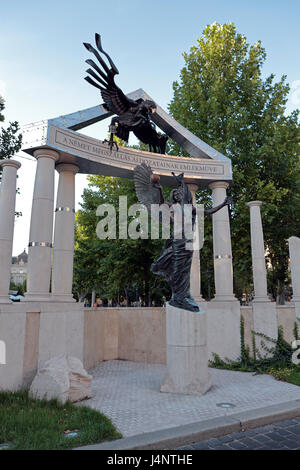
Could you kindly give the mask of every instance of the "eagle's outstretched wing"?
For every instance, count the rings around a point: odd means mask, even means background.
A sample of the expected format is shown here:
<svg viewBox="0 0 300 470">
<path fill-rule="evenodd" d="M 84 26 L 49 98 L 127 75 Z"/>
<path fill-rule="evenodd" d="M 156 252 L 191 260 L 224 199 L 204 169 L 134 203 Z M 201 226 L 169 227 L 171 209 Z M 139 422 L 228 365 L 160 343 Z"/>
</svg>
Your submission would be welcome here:
<svg viewBox="0 0 300 470">
<path fill-rule="evenodd" d="M 101 43 L 101 37 L 97 32 L 95 38 L 96 45 L 99 52 L 89 43 L 83 43 L 89 52 L 92 52 L 99 62 L 99 66 L 91 59 L 86 60 L 86 63 L 94 69 L 89 68 L 86 71 L 90 76 L 85 77 L 85 80 L 100 90 L 103 99 L 107 109 L 113 113 L 119 115 L 129 110 L 131 106 L 136 106 L 137 102 L 126 97 L 120 88 L 115 84 L 114 75 L 119 74 L 118 70 L 109 56 L 103 49 Z M 105 55 L 110 65 L 110 69 L 99 53 L 100 52 Z"/>
<path fill-rule="evenodd" d="M 144 205 L 147 209 L 149 214 L 151 215 L 151 204 L 161 204 L 161 196 L 160 189 L 154 186 L 151 181 L 151 177 L 153 173 L 150 166 L 143 162 L 134 168 L 134 179 L 136 192 L 139 202 Z"/>
</svg>

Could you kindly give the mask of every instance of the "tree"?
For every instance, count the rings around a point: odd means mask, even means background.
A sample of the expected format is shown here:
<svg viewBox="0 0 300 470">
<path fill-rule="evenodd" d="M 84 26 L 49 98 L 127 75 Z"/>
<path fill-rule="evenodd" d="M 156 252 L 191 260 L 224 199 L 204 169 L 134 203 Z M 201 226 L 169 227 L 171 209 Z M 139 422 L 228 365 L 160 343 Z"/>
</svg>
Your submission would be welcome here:
<svg viewBox="0 0 300 470">
<path fill-rule="evenodd" d="M 74 271 L 74 289 L 81 298 L 89 291 L 96 289 L 99 297 L 112 299 L 117 305 L 121 298 L 126 298 L 128 306 L 138 296 L 142 297 L 144 304 L 149 305 L 152 300 L 160 301 L 163 295 L 168 295 L 169 289 L 165 282 L 150 272 L 150 267 L 154 259 L 160 252 L 162 245 L 162 240 L 141 239 L 110 239 L 100 240 L 96 233 L 96 226 L 100 219 L 96 214 L 96 210 L 99 205 L 110 203 L 116 208 L 117 228 L 119 219 L 119 196 L 127 196 L 128 207 L 137 202 L 133 181 L 121 178 L 98 176 L 88 176 L 89 187 L 84 190 L 81 207 L 76 216 Z M 129 218 L 128 223 L 133 219 Z"/>
<path fill-rule="evenodd" d="M 285 75 L 275 83 L 273 74 L 264 79 L 262 75 L 262 67 L 267 55 L 260 41 L 252 45 L 248 44 L 245 36 L 237 32 L 233 23 L 222 25 L 215 23 L 205 28 L 202 35 L 188 53 L 183 54 L 185 65 L 180 74 L 180 80 L 173 83 L 174 95 L 169 107 L 170 114 L 183 125 L 196 135 L 231 159 L 233 168 L 233 185 L 230 191 L 234 202 L 231 224 L 233 252 L 234 280 L 237 288 L 241 293 L 251 282 L 251 258 L 248 201 L 259 199 L 263 201 L 262 212 L 265 240 L 268 251 L 268 257 L 272 267 L 271 288 L 275 293 L 280 292 L 287 277 L 288 255 L 287 239 L 292 235 L 300 236 L 300 210 L 299 197 L 300 191 L 299 156 L 299 110 L 286 115 L 286 106 L 289 90 Z M 206 218 L 206 241 L 201 255 L 203 271 L 207 268 L 208 259 L 212 261 L 212 249 L 210 223 Z M 199 192 L 198 197 L 202 203 L 211 200 L 207 192 Z M 184 154 L 178 146 L 173 144 L 171 150 L 175 154 Z"/>
<path fill-rule="evenodd" d="M 8 123 L 10 124 L 6 129 L 2 127 L 0 134 L 0 159 L 8 159 L 14 156 L 21 148 L 22 140 L 22 136 L 19 132 L 19 125 L 17 121 Z M 0 122 L 4 122 L 4 116 L 2 113 L 5 107 L 4 100 L 0 95 Z M 0 166 L 0 176 L 3 169 Z"/>
</svg>

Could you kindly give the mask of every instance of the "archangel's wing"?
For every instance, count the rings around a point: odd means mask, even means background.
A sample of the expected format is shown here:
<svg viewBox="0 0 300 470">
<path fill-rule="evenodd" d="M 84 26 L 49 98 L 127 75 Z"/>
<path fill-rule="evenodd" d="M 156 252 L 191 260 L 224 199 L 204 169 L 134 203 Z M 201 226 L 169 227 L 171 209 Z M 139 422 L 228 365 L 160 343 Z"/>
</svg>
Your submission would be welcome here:
<svg viewBox="0 0 300 470">
<path fill-rule="evenodd" d="M 115 84 L 114 75 L 119 74 L 118 70 L 109 56 L 103 49 L 101 43 L 101 37 L 97 32 L 95 35 L 95 40 L 98 51 L 90 43 L 83 43 L 89 52 L 93 53 L 98 61 L 99 65 L 98 65 L 91 59 L 86 60 L 86 63 L 92 67 L 85 71 L 90 75 L 84 78 L 85 80 L 95 87 L 99 89 L 107 109 L 113 113 L 119 115 L 129 110 L 130 107 L 137 105 L 137 102 L 126 97 L 120 88 Z M 109 67 L 99 53 L 100 51 L 108 60 L 110 67 Z"/>
<path fill-rule="evenodd" d="M 151 177 L 153 173 L 150 166 L 143 162 L 134 168 L 134 179 L 136 192 L 139 202 L 144 205 L 147 209 L 149 214 L 151 215 L 151 204 L 160 204 L 161 200 L 161 194 L 159 189 L 155 187 L 151 181 Z"/>
</svg>

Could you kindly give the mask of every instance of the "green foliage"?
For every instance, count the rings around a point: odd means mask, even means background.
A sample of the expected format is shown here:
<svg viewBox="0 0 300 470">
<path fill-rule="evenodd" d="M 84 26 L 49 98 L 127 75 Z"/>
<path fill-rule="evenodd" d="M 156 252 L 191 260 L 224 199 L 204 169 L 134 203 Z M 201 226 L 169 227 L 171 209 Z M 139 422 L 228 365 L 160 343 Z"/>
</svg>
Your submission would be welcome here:
<svg viewBox="0 0 300 470">
<path fill-rule="evenodd" d="M 10 122 L 8 127 L 6 128 L 1 127 L 0 132 L 0 160 L 5 159 L 9 159 L 13 157 L 21 148 L 22 142 L 22 136 L 19 132 L 19 126 L 18 122 L 14 121 L 15 122 Z M 0 95 L 0 122 L 4 121 L 4 116 L 2 113 L 5 107 L 4 100 Z M 0 165 L 0 182 L 1 180 L 2 168 Z M 16 216 L 20 216 L 23 214 L 17 211 Z"/>
<path fill-rule="evenodd" d="M 27 289 L 26 286 L 27 285 L 26 280 L 22 283 L 24 284 L 17 284 L 12 281 L 11 280 L 9 289 L 14 291 L 18 291 L 18 294 L 16 295 L 22 295 L 23 297 Z"/>
<path fill-rule="evenodd" d="M 16 153 L 20 150 L 22 142 L 22 136 L 19 132 L 19 124 L 15 121 L 9 123 L 9 125 L 5 130 L 2 126 L 0 134 L 0 159 L 8 159 L 12 157 Z M 4 116 L 1 112 L 5 107 L 3 98 L 0 95 L 0 121 L 4 121 Z"/>
<path fill-rule="evenodd" d="M 233 174 L 233 185 L 230 192 L 234 202 L 231 224 L 233 254 L 235 291 L 239 296 L 251 286 L 251 258 L 249 226 L 249 209 L 245 202 L 258 199 L 263 201 L 262 212 L 265 240 L 269 251 L 268 256 L 273 266 L 268 278 L 270 291 L 275 295 L 282 295 L 283 286 L 287 279 L 288 253 L 287 239 L 292 235 L 300 236 L 300 203 L 299 141 L 300 131 L 298 110 L 287 116 L 286 109 L 289 87 L 284 76 L 276 83 L 273 74 L 263 80 L 262 67 L 267 55 L 260 41 L 252 45 L 248 44 L 244 35 L 238 33 L 232 23 L 222 25 L 215 23 L 206 27 L 196 45 L 183 55 L 186 64 L 181 71 L 180 80 L 173 83 L 174 95 L 169 107 L 171 115 L 189 130 L 232 160 Z M 202 252 L 201 264 L 204 272 L 207 268 L 207 262 L 212 259 L 212 245 L 210 235 L 206 240 Z M 209 195 L 199 191 L 199 202 L 209 202 Z M 185 154 L 177 145 L 172 145 L 171 152 L 179 155 Z M 207 286 L 202 286 L 204 293 Z"/>
<path fill-rule="evenodd" d="M 82 406 L 76 406 L 69 402 L 61 404 L 56 400 L 41 400 L 33 399 L 29 397 L 28 391 L 23 390 L 15 392 L 10 392 L 0 391 L 0 443 L 7 443 L 11 445 L 13 450 L 55 450 L 70 449 L 75 447 L 108 440 L 116 439 L 122 437 L 112 424 L 108 418 L 99 412 L 88 407 Z M 78 436 L 74 437 L 66 437 L 65 432 L 69 430 L 74 431 L 76 428 L 79 432 Z"/>
<path fill-rule="evenodd" d="M 299 328 L 297 322 L 295 322 L 294 325 L 293 332 L 295 340 L 296 340 L 300 339 L 299 332 Z"/>
<path fill-rule="evenodd" d="M 96 216 L 96 209 L 100 204 L 109 203 L 115 207 L 116 213 L 117 229 L 119 225 L 119 196 L 127 196 L 128 207 L 137 202 L 133 181 L 121 178 L 98 176 L 88 176 L 89 187 L 84 190 L 81 206 L 83 208 L 76 213 L 74 271 L 74 290 L 81 299 L 89 292 L 94 289 L 102 299 L 113 299 L 115 304 L 123 299 L 127 299 L 127 305 L 141 296 L 146 306 L 152 301 L 161 302 L 163 296 L 168 296 L 169 289 L 164 280 L 150 273 L 150 267 L 154 259 L 160 252 L 162 245 L 162 240 L 141 239 L 134 240 L 130 239 L 111 239 L 99 240 L 95 230 L 100 218 Z M 129 216 L 128 224 L 132 220 Z"/>
<path fill-rule="evenodd" d="M 299 366 L 292 369 L 288 367 L 284 368 L 278 368 L 278 369 L 271 367 L 269 371 L 269 374 L 274 376 L 275 379 L 287 382 L 300 386 L 300 368 Z"/>
<path fill-rule="evenodd" d="M 266 335 L 252 331 L 253 337 L 257 336 L 274 345 L 273 347 L 267 347 L 265 343 L 262 343 L 264 351 L 269 355 L 264 357 L 255 346 L 255 341 L 253 342 L 254 346 L 254 354 L 251 358 L 249 350 L 245 345 L 244 326 L 244 320 L 242 316 L 240 328 L 241 334 L 241 357 L 235 361 L 230 360 L 227 358 L 221 359 L 219 355 L 213 353 L 213 360 L 209 361 L 209 366 L 216 368 L 248 372 L 263 373 L 268 373 L 280 380 L 285 380 L 300 386 L 300 367 L 294 364 L 291 359 L 294 352 L 290 344 L 285 341 L 283 334 L 283 328 L 279 325 L 278 332 L 278 338 L 276 340 Z"/>
</svg>

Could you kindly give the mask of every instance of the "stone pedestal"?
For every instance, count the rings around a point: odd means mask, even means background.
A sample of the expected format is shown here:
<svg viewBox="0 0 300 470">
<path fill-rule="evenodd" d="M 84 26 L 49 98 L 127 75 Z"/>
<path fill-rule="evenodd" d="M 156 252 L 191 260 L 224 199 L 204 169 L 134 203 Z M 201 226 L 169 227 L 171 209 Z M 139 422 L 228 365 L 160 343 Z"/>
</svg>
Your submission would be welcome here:
<svg viewBox="0 0 300 470">
<path fill-rule="evenodd" d="M 167 373 L 161 386 L 161 392 L 202 395 L 210 389 L 211 385 L 211 380 L 208 368 L 207 341 L 206 315 L 203 309 L 198 312 L 192 312 L 174 307 L 167 303 L 166 310 L 166 333 L 167 355 Z"/>
<path fill-rule="evenodd" d="M 251 201 L 246 204 L 250 207 L 250 218 L 251 240 L 252 261 L 254 292 L 254 301 L 270 301 L 267 294 L 267 278 L 265 256 L 264 241 L 263 232 L 260 209 L 262 202 L 260 201 Z"/>
<path fill-rule="evenodd" d="M 54 168 L 55 162 L 59 157 L 58 153 L 49 149 L 39 149 L 34 152 L 34 156 L 37 160 L 37 165 L 33 197 L 30 228 L 28 259 L 28 270 L 26 301 L 50 301 L 51 297 L 49 292 L 50 288 L 51 264 L 53 221 L 54 189 Z"/>
<path fill-rule="evenodd" d="M 58 301 L 66 301 L 75 302 L 72 293 L 73 261 L 74 245 L 74 229 L 75 211 L 74 207 L 75 201 L 75 176 L 78 171 L 78 167 L 71 164 L 60 164 L 55 168 L 59 173 L 59 180 L 56 207 L 53 256 L 52 285 L 52 299 Z"/>
<path fill-rule="evenodd" d="M 0 190 L 0 303 L 6 303 L 10 302 L 8 294 L 9 291 L 12 250 L 14 226 L 15 212 L 16 186 L 16 176 L 17 170 L 21 165 L 18 161 L 12 160 L 2 160 L 0 164 L 3 169 Z"/>
<path fill-rule="evenodd" d="M 191 295 L 197 303 L 204 301 L 204 300 L 201 294 L 201 285 L 200 262 L 200 251 L 201 250 L 197 249 L 193 251 L 193 255 L 190 276 L 190 289 Z M 196 193 L 198 186 L 194 184 L 187 184 L 190 190 L 193 198 L 193 204 L 196 208 Z M 197 216 L 194 229 L 196 236 L 198 236 L 198 226 L 197 228 L 198 220 Z"/>
<path fill-rule="evenodd" d="M 214 301 L 225 301 L 236 300 L 233 294 L 233 277 L 231 240 L 228 207 L 225 206 L 213 215 L 213 241 L 214 263 L 214 268 L 215 288 L 216 292 Z M 229 185 L 227 182 L 221 181 L 216 181 L 208 185 L 212 191 L 213 203 L 213 207 L 217 206 L 225 200 L 226 196 L 226 190 Z"/>
</svg>

